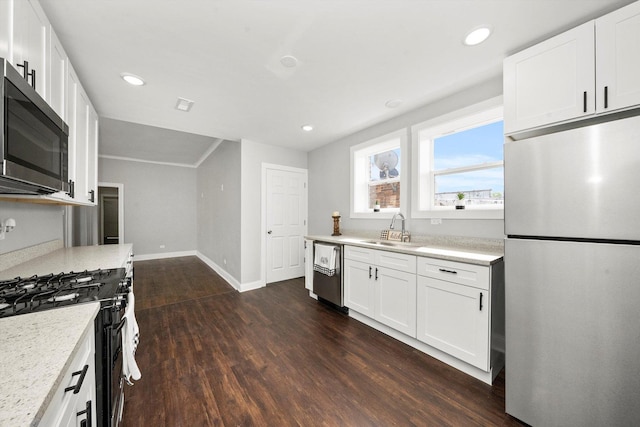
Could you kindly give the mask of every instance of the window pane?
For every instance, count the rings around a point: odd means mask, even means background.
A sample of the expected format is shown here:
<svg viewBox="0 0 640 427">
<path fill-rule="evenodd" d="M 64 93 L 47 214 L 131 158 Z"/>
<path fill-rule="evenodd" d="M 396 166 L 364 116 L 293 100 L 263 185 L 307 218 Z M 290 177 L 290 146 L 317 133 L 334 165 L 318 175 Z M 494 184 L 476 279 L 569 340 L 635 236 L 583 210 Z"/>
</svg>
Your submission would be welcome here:
<svg viewBox="0 0 640 427">
<path fill-rule="evenodd" d="M 503 161 L 503 121 L 497 122 L 440 137 L 434 139 L 434 170 L 438 170 L 476 165 L 489 162 Z"/>
<path fill-rule="evenodd" d="M 464 193 L 467 205 L 503 204 L 504 196 L 504 186 L 503 181 L 504 171 L 503 167 L 493 168 L 454 174 L 440 175 L 435 175 L 435 189 L 434 206 L 453 206 L 459 192 Z"/>
<path fill-rule="evenodd" d="M 369 155 L 370 171 L 369 181 L 377 181 L 390 178 L 396 178 L 400 176 L 400 148 L 386 151 L 370 156 Z"/>
<path fill-rule="evenodd" d="M 369 207 L 373 208 L 377 200 L 380 204 L 381 208 L 400 208 L 400 182 L 390 182 L 392 183 L 371 184 L 369 187 Z"/>
</svg>

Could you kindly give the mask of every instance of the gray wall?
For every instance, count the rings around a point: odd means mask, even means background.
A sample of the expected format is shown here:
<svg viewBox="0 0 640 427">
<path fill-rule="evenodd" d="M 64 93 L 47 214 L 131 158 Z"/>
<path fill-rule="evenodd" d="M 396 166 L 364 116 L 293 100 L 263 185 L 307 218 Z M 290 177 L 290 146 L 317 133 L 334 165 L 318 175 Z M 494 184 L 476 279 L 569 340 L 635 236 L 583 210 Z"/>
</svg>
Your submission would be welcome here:
<svg viewBox="0 0 640 427">
<path fill-rule="evenodd" d="M 197 250 L 231 275 L 239 282 L 241 281 L 241 250 L 239 237 L 241 233 L 241 177 L 241 151 L 239 142 L 223 141 L 216 149 L 197 169 Z"/>
<path fill-rule="evenodd" d="M 389 220 L 363 219 L 349 219 L 350 208 L 350 147 L 397 130 L 405 128 L 442 115 L 497 96 L 502 95 L 502 78 L 499 77 L 436 102 L 398 117 L 371 127 L 347 137 L 312 151 L 308 154 L 309 188 L 309 234 L 332 234 L 332 222 L 331 215 L 333 211 L 341 211 L 341 228 L 347 230 L 381 230 L 389 227 Z M 429 219 L 407 219 L 407 229 L 414 234 L 449 235 L 494 238 L 503 238 L 504 220 L 477 220 L 443 219 L 441 225 L 431 225 Z M 411 213 L 409 205 L 404 212 Z M 410 171 L 405 171 L 409 177 Z"/>
<path fill-rule="evenodd" d="M 264 239 L 261 228 L 262 178 L 262 164 L 265 163 L 307 169 L 307 153 L 303 152 L 254 142 L 242 139 L 241 144 L 241 232 L 242 264 L 241 283 L 246 284 L 264 280 L 261 259 L 261 246 Z"/>
<path fill-rule="evenodd" d="M 52 240 L 58 239 L 63 240 L 64 232 L 64 208 L 60 206 L 25 203 L 3 202 L 0 201 L 0 219 L 15 218 L 17 226 L 11 233 L 6 234 L 5 239 L 0 241 L 0 254 L 6 253 Z"/>
<path fill-rule="evenodd" d="M 194 251 L 197 246 L 196 229 L 196 169 L 194 168 L 99 158 L 99 182 L 124 183 L 125 235 L 126 243 L 133 243 L 135 254 L 140 256 L 173 252 Z M 165 244 L 165 249 L 159 246 Z"/>
</svg>

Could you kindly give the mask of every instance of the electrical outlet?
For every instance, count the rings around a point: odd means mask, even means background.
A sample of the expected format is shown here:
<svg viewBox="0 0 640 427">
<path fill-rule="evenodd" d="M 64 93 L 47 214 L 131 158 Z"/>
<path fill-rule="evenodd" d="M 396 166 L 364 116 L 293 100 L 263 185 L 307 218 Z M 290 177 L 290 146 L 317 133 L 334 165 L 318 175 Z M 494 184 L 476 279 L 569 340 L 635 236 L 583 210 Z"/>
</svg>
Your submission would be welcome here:
<svg viewBox="0 0 640 427">
<path fill-rule="evenodd" d="M 440 218 L 432 218 L 431 221 L 431 225 L 438 225 L 442 224 L 442 219 Z"/>
<path fill-rule="evenodd" d="M 224 184 L 221 184 L 220 186 L 220 190 L 223 191 L 224 191 Z"/>
<path fill-rule="evenodd" d="M 225 259 L 223 259 L 224 266 L 225 265 L 227 264 L 227 260 Z"/>
<path fill-rule="evenodd" d="M 163 245 L 162 243 L 160 246 L 160 249 L 164 249 L 165 247 L 164 243 Z"/>
</svg>

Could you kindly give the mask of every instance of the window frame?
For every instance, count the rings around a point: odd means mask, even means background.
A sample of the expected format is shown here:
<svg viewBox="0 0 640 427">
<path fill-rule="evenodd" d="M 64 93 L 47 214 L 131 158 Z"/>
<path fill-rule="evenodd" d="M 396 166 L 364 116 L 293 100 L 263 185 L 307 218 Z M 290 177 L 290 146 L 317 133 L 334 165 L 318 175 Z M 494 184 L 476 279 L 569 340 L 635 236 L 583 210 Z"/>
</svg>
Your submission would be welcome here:
<svg viewBox="0 0 640 427">
<path fill-rule="evenodd" d="M 390 219 L 395 214 L 399 212 L 405 214 L 407 211 L 407 206 L 409 199 L 409 184 L 410 180 L 409 161 L 409 150 L 408 138 L 409 130 L 404 128 L 350 147 L 350 218 L 367 219 Z M 400 208 L 384 208 L 377 212 L 373 212 L 372 208 L 362 209 L 362 201 L 356 202 L 356 195 L 359 199 L 364 197 L 362 193 L 355 194 L 358 191 L 364 191 L 364 186 L 366 186 L 367 201 L 370 180 L 358 179 L 355 174 L 363 172 L 356 164 L 356 160 L 367 158 L 372 155 L 379 152 L 396 148 L 399 145 L 395 143 L 399 139 L 400 153 L 400 176 L 383 182 L 400 182 Z"/>
<path fill-rule="evenodd" d="M 465 209 L 459 210 L 449 206 L 434 206 L 434 187 L 435 177 L 445 175 L 492 168 L 504 165 L 504 160 L 490 163 L 448 169 L 443 173 L 434 172 L 433 145 L 433 140 L 438 137 L 449 133 L 461 131 L 503 120 L 503 97 L 499 96 L 415 125 L 411 127 L 412 140 L 411 195 L 411 218 L 478 219 L 504 219 L 504 204 L 469 206 Z"/>
</svg>

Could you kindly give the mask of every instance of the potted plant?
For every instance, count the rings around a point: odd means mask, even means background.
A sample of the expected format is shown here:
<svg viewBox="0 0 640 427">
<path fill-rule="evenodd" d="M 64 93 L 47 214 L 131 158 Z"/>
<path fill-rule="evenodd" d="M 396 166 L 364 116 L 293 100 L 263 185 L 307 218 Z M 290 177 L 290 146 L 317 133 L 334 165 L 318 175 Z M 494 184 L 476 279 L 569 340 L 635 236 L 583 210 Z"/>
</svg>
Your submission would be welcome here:
<svg viewBox="0 0 640 427">
<path fill-rule="evenodd" d="M 458 209 L 465 209 L 465 199 L 464 201 L 465 194 L 462 192 L 458 192 L 457 195 L 457 199 L 455 204 L 455 208 Z"/>
<path fill-rule="evenodd" d="M 374 208 L 374 212 L 379 212 L 380 210 L 380 205 L 379 200 L 376 200 L 375 203 Z"/>
</svg>

